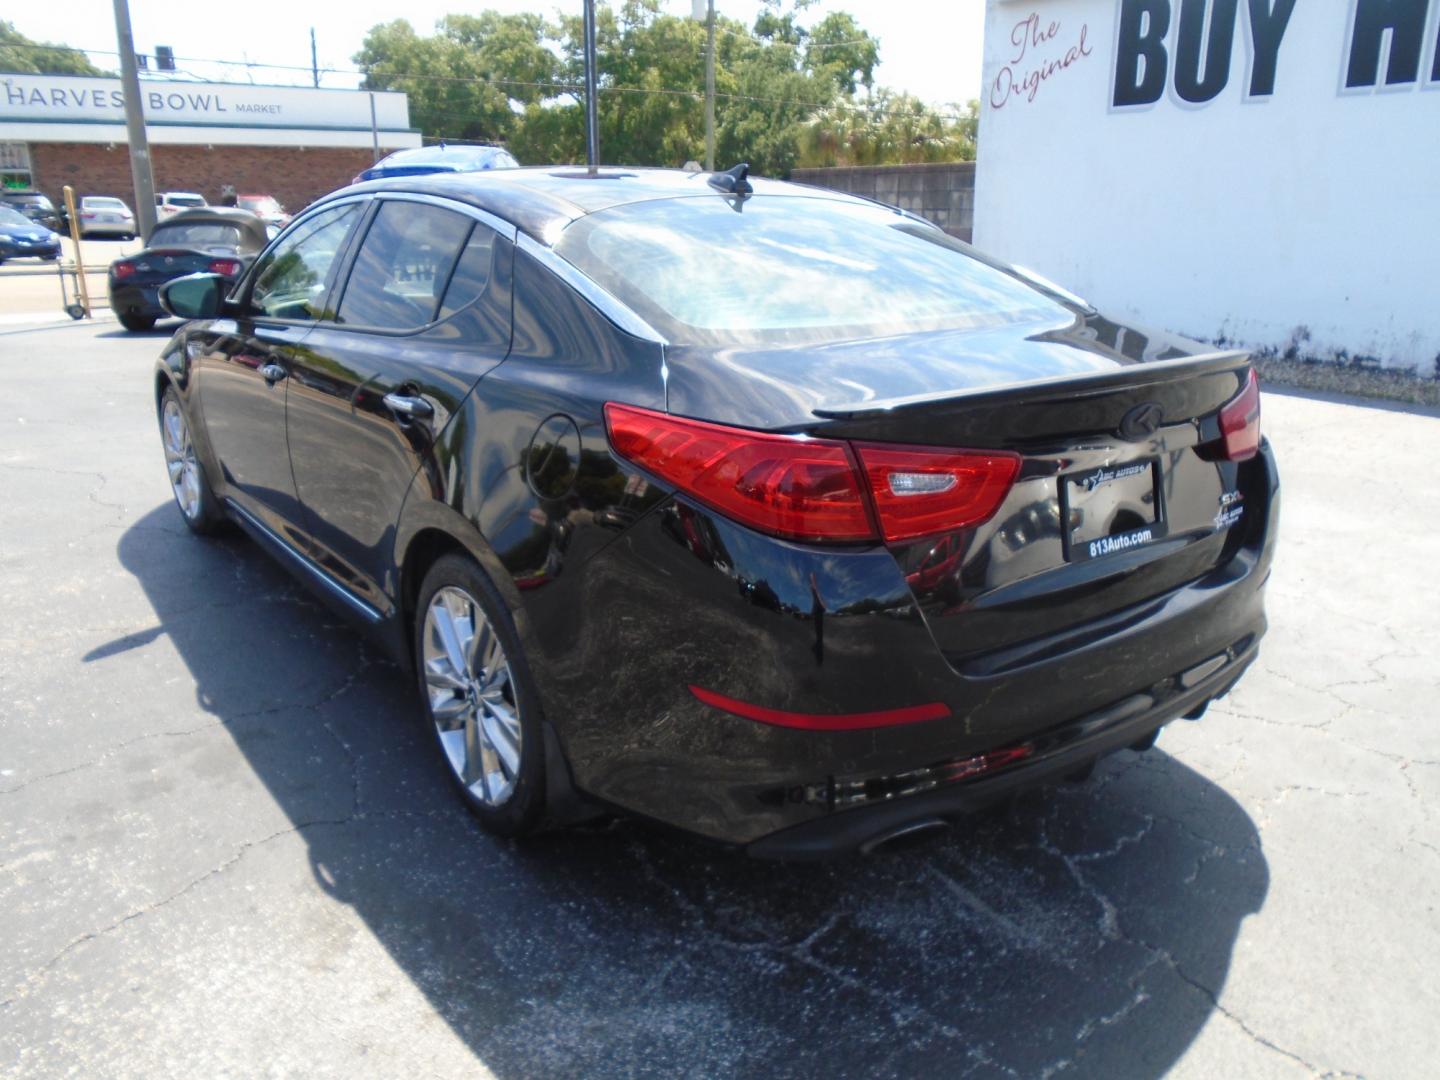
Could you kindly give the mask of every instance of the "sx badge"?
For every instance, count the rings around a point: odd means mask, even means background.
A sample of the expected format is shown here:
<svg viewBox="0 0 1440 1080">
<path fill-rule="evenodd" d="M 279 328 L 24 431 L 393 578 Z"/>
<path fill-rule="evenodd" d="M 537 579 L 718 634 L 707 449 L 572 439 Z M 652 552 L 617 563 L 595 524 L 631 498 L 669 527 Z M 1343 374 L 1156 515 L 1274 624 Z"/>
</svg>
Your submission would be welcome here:
<svg viewBox="0 0 1440 1080">
<path fill-rule="evenodd" d="M 1227 528 L 1236 523 L 1241 517 L 1243 513 L 1243 494 L 1238 491 L 1232 491 L 1221 494 L 1219 502 L 1219 510 L 1214 519 L 1214 523 L 1217 530 Z"/>
</svg>

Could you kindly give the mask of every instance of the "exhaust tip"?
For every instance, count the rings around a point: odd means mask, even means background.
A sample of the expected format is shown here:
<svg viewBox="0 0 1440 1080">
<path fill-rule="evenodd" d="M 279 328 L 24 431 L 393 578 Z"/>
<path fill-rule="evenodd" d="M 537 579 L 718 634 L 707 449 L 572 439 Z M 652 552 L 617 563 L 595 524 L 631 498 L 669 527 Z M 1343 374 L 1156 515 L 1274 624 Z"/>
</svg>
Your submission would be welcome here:
<svg viewBox="0 0 1440 1080">
<path fill-rule="evenodd" d="M 937 830 L 948 831 L 950 827 L 944 820 L 937 818 L 926 818 L 899 826 L 869 839 L 860 846 L 859 850 L 862 855 L 871 855 L 882 849 L 889 851 L 900 850 L 921 844 Z"/>
</svg>

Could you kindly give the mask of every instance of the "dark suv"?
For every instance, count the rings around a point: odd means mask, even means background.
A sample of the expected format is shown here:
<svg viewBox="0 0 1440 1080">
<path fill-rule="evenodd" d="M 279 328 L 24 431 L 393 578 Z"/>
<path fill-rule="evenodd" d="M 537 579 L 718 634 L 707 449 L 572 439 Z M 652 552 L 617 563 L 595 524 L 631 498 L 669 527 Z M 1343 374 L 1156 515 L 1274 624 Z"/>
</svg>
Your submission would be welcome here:
<svg viewBox="0 0 1440 1080">
<path fill-rule="evenodd" d="M 0 192 L 0 204 L 15 210 L 31 220 L 53 231 L 61 231 L 64 223 L 64 215 L 58 210 L 47 196 L 40 192 L 7 190 Z"/>
</svg>

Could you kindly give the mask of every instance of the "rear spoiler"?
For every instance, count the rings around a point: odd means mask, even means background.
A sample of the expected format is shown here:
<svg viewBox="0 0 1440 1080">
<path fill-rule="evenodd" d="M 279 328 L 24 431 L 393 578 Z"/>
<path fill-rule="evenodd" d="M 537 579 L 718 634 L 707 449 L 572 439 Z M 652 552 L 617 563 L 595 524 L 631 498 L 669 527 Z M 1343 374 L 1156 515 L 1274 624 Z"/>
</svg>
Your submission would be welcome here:
<svg viewBox="0 0 1440 1080">
<path fill-rule="evenodd" d="M 853 421 L 895 417 L 911 409 L 922 410 L 944 404 L 998 406 L 1023 403 L 1029 404 L 1059 396 L 1071 401 L 1110 394 L 1118 390 L 1134 391 L 1184 378 L 1198 377 L 1245 369 L 1251 361 L 1251 353 L 1242 350 L 1205 353 L 1147 362 L 1129 363 L 1111 370 L 1059 375 L 1031 380 L 914 396 L 858 402 L 852 405 L 814 409 L 811 414 L 823 420 Z"/>
</svg>

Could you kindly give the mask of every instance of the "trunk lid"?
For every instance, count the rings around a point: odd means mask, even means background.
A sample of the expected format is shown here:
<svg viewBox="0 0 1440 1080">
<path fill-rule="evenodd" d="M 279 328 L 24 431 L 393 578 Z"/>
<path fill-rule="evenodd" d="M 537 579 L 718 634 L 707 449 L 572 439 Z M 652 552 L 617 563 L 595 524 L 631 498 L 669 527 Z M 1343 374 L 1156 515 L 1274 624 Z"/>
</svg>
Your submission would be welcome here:
<svg viewBox="0 0 1440 1080">
<path fill-rule="evenodd" d="M 227 247 L 212 249 L 168 247 L 142 251 L 127 260 L 135 266 L 135 272 L 124 280 L 129 284 L 142 285 L 154 285 L 188 274 L 207 271 L 211 261 L 217 258 L 240 260 L 234 248 Z"/>
<path fill-rule="evenodd" d="M 1249 486 L 1259 469 L 1215 458 L 1220 409 L 1243 389 L 1251 365 L 1245 353 L 1208 351 L 1193 341 L 1140 331 L 1091 315 L 1062 326 L 1032 326 L 914 336 L 801 350 L 669 352 L 671 412 L 733 424 L 743 415 L 765 417 L 773 427 L 859 442 L 1018 452 L 1022 459 L 1019 475 L 997 512 L 979 526 L 889 545 L 943 653 L 964 674 L 986 675 L 1009 670 L 1107 631 L 1116 618 L 1142 617 L 1150 603 L 1222 565 L 1236 549 Z"/>
</svg>

